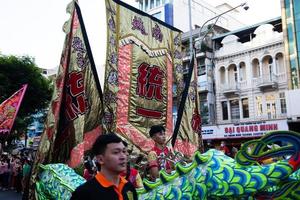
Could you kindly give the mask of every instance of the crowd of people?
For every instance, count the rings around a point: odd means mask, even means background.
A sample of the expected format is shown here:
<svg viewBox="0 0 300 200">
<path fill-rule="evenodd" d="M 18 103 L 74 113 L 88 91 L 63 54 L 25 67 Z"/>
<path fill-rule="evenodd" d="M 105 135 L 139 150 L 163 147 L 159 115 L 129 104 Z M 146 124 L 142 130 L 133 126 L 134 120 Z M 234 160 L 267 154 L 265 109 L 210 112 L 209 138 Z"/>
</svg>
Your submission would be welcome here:
<svg viewBox="0 0 300 200">
<path fill-rule="evenodd" d="M 131 153 L 127 147 L 127 143 L 121 140 L 117 135 L 113 134 L 103 135 L 98 138 L 94 145 L 93 150 L 96 159 L 94 161 L 90 158 L 85 159 L 84 165 L 85 167 L 83 176 L 88 182 L 77 189 L 73 195 L 72 199 L 93 199 L 93 197 L 87 198 L 88 194 L 98 188 L 98 195 L 105 195 L 99 192 L 101 191 L 106 192 L 106 186 L 114 189 L 115 193 L 110 190 L 111 194 L 104 194 L 111 198 L 116 195 L 125 195 L 121 187 L 120 189 L 120 184 L 126 184 L 131 186 L 126 188 L 132 192 L 137 188 L 143 187 L 142 178 L 146 178 L 153 181 L 158 178 L 160 170 L 164 169 L 167 173 L 171 173 L 175 169 L 176 157 L 174 160 L 174 155 L 173 149 L 167 146 L 166 141 L 165 128 L 161 125 L 155 125 L 150 128 L 149 135 L 154 142 L 154 146 L 146 156 L 147 160 L 146 171 L 146 175 L 140 176 L 139 171 L 134 166 L 134 165 L 128 158 Z M 214 146 L 208 141 L 205 146 L 205 150 L 216 149 L 221 151 L 228 156 L 234 158 L 240 147 L 236 145 L 228 146 L 225 141 L 221 141 L 218 145 Z M 139 168 L 140 172 L 144 171 Z M 109 153 L 106 154 L 107 150 Z"/>
<path fill-rule="evenodd" d="M 142 179 L 138 171 L 130 161 L 128 158 L 130 153 L 131 153 L 127 147 L 127 143 L 123 141 L 115 134 L 109 134 L 105 135 L 101 135 L 96 141 L 92 149 L 94 160 L 87 156 L 84 162 L 84 169 L 83 176 L 87 181 L 86 183 L 76 189 L 72 196 L 72 200 L 89 199 L 95 199 L 99 196 L 107 197 L 107 199 L 136 199 L 136 195 L 135 188 L 143 187 Z M 160 170 L 164 169 L 167 173 L 171 173 L 175 166 L 173 161 L 177 161 L 171 156 L 175 156 L 173 150 L 166 145 L 166 141 L 165 128 L 161 125 L 155 125 L 150 128 L 149 134 L 154 142 L 154 146 L 147 155 L 147 172 L 148 176 L 147 178 L 153 181 L 158 178 Z M 234 155 L 235 152 L 231 152 L 223 140 L 219 146 L 219 150 L 223 151 L 226 155 L 230 156 Z M 132 198 L 127 197 L 128 192 L 132 194 Z M 208 146 L 208 148 L 213 148 L 213 146 Z M 121 196 L 123 198 L 116 198 Z M 96 195 L 90 195 L 92 194 L 98 194 Z"/>
<path fill-rule="evenodd" d="M 149 134 L 154 142 L 154 146 L 146 156 L 146 173 L 141 176 L 139 172 L 143 171 L 141 168 L 137 169 L 135 164 L 138 162 L 139 158 L 134 161 L 128 159 L 133 152 L 128 148 L 128 144 L 114 133 L 102 135 L 98 137 L 93 146 L 91 151 L 92 153 L 91 157 L 85 157 L 84 164 L 83 176 L 88 182 L 78 187 L 72 195 L 72 200 L 82 200 L 96 199 L 100 196 L 106 199 L 137 199 L 136 188 L 143 188 L 142 178 L 147 178 L 153 181 L 158 178 L 160 170 L 164 169 L 168 173 L 175 169 L 176 158 L 172 149 L 167 146 L 166 141 L 165 128 L 161 125 L 155 125 L 150 128 Z M 5 152 L 0 155 L 0 191 L 13 190 L 24 193 L 27 191 L 31 172 L 31 167 L 33 158 L 32 154 L 21 153 L 13 155 Z M 225 141 L 221 141 L 216 148 L 208 142 L 206 145 L 206 150 L 213 148 L 224 152 L 225 155 L 234 157 L 238 150 L 234 145 L 230 148 L 227 146 Z"/>
<path fill-rule="evenodd" d="M 100 196 L 106 199 L 137 199 L 136 188 L 143 187 L 142 180 L 138 170 L 134 168 L 128 159 L 129 153 L 126 142 L 122 141 L 116 134 L 106 134 L 98 137 L 93 146 L 92 151 L 96 159 L 92 160 L 87 158 L 84 163 L 85 168 L 83 175 L 87 182 L 76 189 L 72 196 L 71 200 L 82 200 L 80 199 L 89 200 L 96 199 Z M 158 178 L 159 170 L 164 169 L 168 172 L 170 172 L 174 169 L 174 165 L 169 161 L 164 158 L 170 154 L 172 154 L 172 150 L 166 146 L 166 141 L 165 130 L 163 126 L 159 125 L 155 126 L 152 126 L 149 133 L 155 144 L 147 157 L 148 165 L 147 169 L 152 180 Z"/>
<path fill-rule="evenodd" d="M 19 154 L 13 155 L 9 153 L 5 152 L 2 152 L 0 156 L 0 191 L 5 191 L 12 190 L 16 192 L 23 193 L 26 189 L 28 185 L 29 181 L 32 159 L 28 154 Z"/>
<path fill-rule="evenodd" d="M 139 157 L 133 161 L 127 158 L 133 153 L 128 147 L 127 143 L 122 140 L 115 134 L 110 134 L 102 135 L 96 140 L 92 149 L 94 159 L 91 157 L 85 157 L 84 164 L 83 176 L 88 182 L 74 192 L 72 199 L 93 199 L 93 197 L 87 198 L 90 194 L 98 194 L 109 199 L 115 199 L 116 196 L 125 195 L 124 192 L 132 194 L 133 199 L 137 199 L 135 188 L 143 187 L 142 178 L 146 176 L 146 173 L 151 180 L 155 180 L 158 176 L 159 170 L 164 169 L 170 172 L 174 169 L 174 165 L 170 162 L 163 158 L 172 153 L 172 150 L 166 146 L 165 128 L 159 124 L 158 126 L 152 126 L 149 133 L 155 144 L 152 149 L 146 157 L 146 170 L 147 172 L 141 176 L 138 169 L 134 165 L 141 161 L 141 157 Z M 32 167 L 33 155 L 26 154 L 22 153 L 14 154 L 3 152 L 0 158 L 0 191 L 5 191 L 12 190 L 16 192 L 23 193 L 27 192 Z M 105 189 L 113 187 L 113 191 Z M 92 186 L 88 185 L 92 182 Z"/>
<path fill-rule="evenodd" d="M 213 145 L 209 142 L 206 143 L 205 149 L 206 151 L 210 149 L 216 149 L 221 151 L 226 155 L 230 157 L 234 158 L 240 148 L 240 146 L 230 146 L 230 147 L 227 145 L 225 141 L 222 141 L 218 144 L 220 145 L 215 146 Z"/>
</svg>

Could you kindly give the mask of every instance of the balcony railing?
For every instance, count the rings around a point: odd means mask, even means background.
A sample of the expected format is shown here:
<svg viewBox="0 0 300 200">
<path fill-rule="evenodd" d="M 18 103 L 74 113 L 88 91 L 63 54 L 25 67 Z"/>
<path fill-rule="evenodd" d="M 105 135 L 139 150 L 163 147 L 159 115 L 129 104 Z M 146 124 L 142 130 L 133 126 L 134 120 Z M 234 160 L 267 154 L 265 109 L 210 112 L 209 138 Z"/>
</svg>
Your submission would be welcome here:
<svg viewBox="0 0 300 200">
<path fill-rule="evenodd" d="M 220 88 L 222 93 L 225 95 L 229 95 L 236 94 L 239 92 L 240 88 L 239 84 L 235 82 L 233 83 L 226 84 L 221 84 Z"/>
<path fill-rule="evenodd" d="M 199 84 L 199 81 L 197 85 L 198 87 L 198 91 L 201 92 L 207 92 L 208 90 L 208 86 L 207 82 L 200 82 Z"/>
<path fill-rule="evenodd" d="M 278 81 L 279 83 L 286 82 L 287 82 L 286 73 L 281 73 L 279 74 L 278 75 Z"/>
<path fill-rule="evenodd" d="M 182 54 L 183 60 L 189 60 L 190 58 L 190 51 L 191 50 L 187 49 L 183 51 Z M 198 54 L 202 52 L 198 49 L 194 50 L 196 51 L 196 54 Z"/>
<path fill-rule="evenodd" d="M 274 74 L 270 75 L 266 74 L 268 75 L 264 75 L 261 77 L 257 78 L 256 86 L 263 90 L 266 89 L 277 89 L 278 87 L 278 76 Z"/>
<path fill-rule="evenodd" d="M 272 120 L 285 119 L 287 118 L 287 114 L 277 113 L 263 113 L 265 114 L 258 115 L 256 114 L 253 118 L 253 119 L 258 120 Z"/>
</svg>

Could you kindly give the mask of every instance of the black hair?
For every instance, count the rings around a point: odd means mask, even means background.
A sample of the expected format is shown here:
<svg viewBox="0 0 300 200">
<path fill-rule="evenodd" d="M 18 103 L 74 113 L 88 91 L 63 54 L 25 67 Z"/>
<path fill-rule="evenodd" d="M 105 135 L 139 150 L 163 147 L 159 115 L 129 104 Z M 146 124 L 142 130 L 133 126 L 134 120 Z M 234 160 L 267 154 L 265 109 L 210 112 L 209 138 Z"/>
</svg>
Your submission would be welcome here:
<svg viewBox="0 0 300 200">
<path fill-rule="evenodd" d="M 143 159 L 144 156 L 141 154 L 137 157 L 135 164 L 139 164 Z"/>
<path fill-rule="evenodd" d="M 110 134 L 105 134 L 101 135 L 98 137 L 93 145 L 92 150 L 93 155 L 95 156 L 104 153 L 108 144 L 113 143 L 118 143 L 123 142 L 121 138 L 114 133 L 108 133 Z"/>
<path fill-rule="evenodd" d="M 152 137 L 157 133 L 163 131 L 165 131 L 165 128 L 161 125 L 155 125 L 151 126 L 149 133 L 150 137 Z"/>
<path fill-rule="evenodd" d="M 126 141 L 122 141 L 123 145 L 126 147 L 128 147 L 128 143 Z"/>
<path fill-rule="evenodd" d="M 93 171 L 92 166 L 90 162 L 91 161 L 86 160 L 84 163 L 84 167 L 87 169 L 90 174 L 93 174 Z"/>
</svg>

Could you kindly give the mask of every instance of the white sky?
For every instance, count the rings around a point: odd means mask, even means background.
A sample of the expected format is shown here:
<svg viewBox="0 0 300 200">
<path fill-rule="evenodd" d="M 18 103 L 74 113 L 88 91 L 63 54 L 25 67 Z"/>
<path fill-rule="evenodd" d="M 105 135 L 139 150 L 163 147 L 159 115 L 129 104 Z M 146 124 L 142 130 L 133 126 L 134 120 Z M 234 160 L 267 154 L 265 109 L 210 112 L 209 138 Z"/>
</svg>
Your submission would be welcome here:
<svg viewBox="0 0 300 200">
<path fill-rule="evenodd" d="M 9 54 L 18 55 L 27 55 L 34 57 L 38 66 L 44 68 L 56 68 L 59 63 L 65 35 L 62 31 L 62 27 L 64 23 L 70 16 L 65 13 L 66 6 L 71 0 L 0 0 L 0 53 L 7 55 Z M 88 35 L 94 59 L 97 66 L 105 64 L 106 32 L 106 24 L 104 0 L 79 0 L 79 3 Z M 247 24 L 252 24 L 264 21 L 275 17 L 280 16 L 280 0 L 248 0 L 249 10 L 245 11 L 240 10 L 241 14 L 241 19 Z M 229 3 L 233 6 L 239 5 L 243 0 L 225 0 Z M 224 0 L 211 0 L 207 2 L 216 4 Z M 132 4 L 136 0 L 123 0 Z"/>
</svg>

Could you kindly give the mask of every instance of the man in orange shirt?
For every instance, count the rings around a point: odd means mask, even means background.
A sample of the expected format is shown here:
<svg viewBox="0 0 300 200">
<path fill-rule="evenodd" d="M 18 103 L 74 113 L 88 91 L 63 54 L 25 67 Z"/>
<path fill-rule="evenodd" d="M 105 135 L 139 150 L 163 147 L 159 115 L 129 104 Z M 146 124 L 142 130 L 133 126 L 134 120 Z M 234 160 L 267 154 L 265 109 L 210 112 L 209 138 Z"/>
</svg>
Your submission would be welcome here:
<svg viewBox="0 0 300 200">
<path fill-rule="evenodd" d="M 137 195 L 134 186 L 123 177 L 120 176 L 120 173 L 126 170 L 127 158 L 127 151 L 122 140 L 114 133 L 110 134 L 100 135 L 95 142 L 93 146 L 92 151 L 101 167 L 100 172 L 97 173 L 96 176 L 77 188 L 72 195 L 71 200 L 97 200 L 101 199 L 122 200 L 138 200 Z"/>
</svg>

